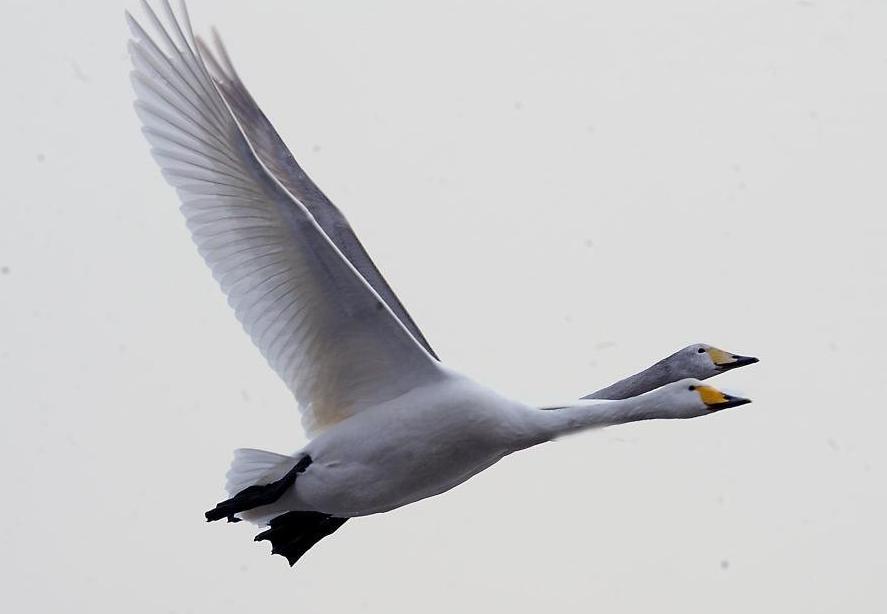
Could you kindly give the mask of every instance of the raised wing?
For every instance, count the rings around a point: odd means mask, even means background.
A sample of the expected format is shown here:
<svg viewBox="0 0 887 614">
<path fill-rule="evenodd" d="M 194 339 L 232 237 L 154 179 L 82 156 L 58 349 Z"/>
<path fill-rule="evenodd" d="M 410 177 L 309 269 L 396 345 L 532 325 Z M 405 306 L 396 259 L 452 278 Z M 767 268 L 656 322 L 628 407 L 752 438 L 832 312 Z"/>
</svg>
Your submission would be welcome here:
<svg viewBox="0 0 887 614">
<path fill-rule="evenodd" d="M 220 38 L 214 33 L 217 56 L 198 36 L 197 43 L 202 57 L 206 60 L 211 76 L 236 118 L 243 132 L 258 158 L 283 187 L 307 208 L 330 239 L 381 297 L 410 332 L 432 356 L 437 357 L 430 345 L 363 247 L 344 215 L 321 191 L 300 166 L 273 126 L 240 79 Z"/>
<path fill-rule="evenodd" d="M 303 204 L 282 188 L 257 158 L 212 81 L 198 52 L 184 5 L 181 10 L 185 31 L 166 0 L 162 4 L 169 22 L 167 30 L 147 3 L 142 2 L 161 45 L 157 44 L 130 15 L 126 15 L 133 34 L 129 49 L 135 69 L 131 75 L 137 96 L 135 106 L 154 155 L 166 179 L 177 189 L 191 235 L 249 335 L 273 368 L 294 393 L 303 412 L 303 425 L 309 435 L 367 408 L 444 377 L 438 364 L 415 340 L 380 297 L 335 246 Z"/>
</svg>

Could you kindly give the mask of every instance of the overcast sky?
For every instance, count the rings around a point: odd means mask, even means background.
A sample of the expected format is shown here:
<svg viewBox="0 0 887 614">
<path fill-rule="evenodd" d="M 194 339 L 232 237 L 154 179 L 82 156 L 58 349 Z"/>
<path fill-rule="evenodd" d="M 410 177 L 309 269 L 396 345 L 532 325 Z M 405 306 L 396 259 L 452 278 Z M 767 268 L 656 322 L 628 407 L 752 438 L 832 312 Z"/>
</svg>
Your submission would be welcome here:
<svg viewBox="0 0 887 614">
<path fill-rule="evenodd" d="M 2 203 L 0 227 L 0 457 L 3 602 L 15 612 L 381 612 L 688 612 L 887 612 L 884 572 L 887 460 L 884 384 L 887 299 L 887 173 L 887 2 L 835 0 L 472 2 L 190 1 L 195 28 L 219 27 L 242 76 L 308 172 L 348 216 L 369 251 L 445 363 L 509 394 L 528 400 L 579 396 L 641 368 L 689 343 L 701 341 L 762 358 L 759 364 L 713 381 L 754 398 L 754 404 L 698 420 L 624 425 L 517 454 L 449 493 L 389 513 L 350 522 L 291 568 L 253 540 L 253 526 L 205 524 L 201 513 L 219 500 L 232 448 L 248 446 L 291 452 L 304 444 L 293 399 L 241 330 L 188 237 L 174 197 L 149 155 L 131 104 L 124 7 L 138 13 L 137 2 L 5 1 L 0 32 L 0 69 L 3 75 Z"/>
</svg>

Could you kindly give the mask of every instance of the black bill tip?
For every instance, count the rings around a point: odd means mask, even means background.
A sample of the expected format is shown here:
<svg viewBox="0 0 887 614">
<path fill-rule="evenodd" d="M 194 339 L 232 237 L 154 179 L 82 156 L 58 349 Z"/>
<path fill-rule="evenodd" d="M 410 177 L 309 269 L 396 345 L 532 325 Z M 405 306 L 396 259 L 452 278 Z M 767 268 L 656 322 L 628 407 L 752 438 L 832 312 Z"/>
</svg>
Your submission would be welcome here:
<svg viewBox="0 0 887 614">
<path fill-rule="evenodd" d="M 716 404 L 710 407 L 719 410 L 734 407 L 751 403 L 751 399 L 736 396 L 728 395 L 724 395 L 725 402 Z"/>
<path fill-rule="evenodd" d="M 726 371 L 757 363 L 760 359 L 750 356 L 732 355 L 733 360 L 730 362 L 717 365 L 718 368 L 722 371 Z"/>
</svg>

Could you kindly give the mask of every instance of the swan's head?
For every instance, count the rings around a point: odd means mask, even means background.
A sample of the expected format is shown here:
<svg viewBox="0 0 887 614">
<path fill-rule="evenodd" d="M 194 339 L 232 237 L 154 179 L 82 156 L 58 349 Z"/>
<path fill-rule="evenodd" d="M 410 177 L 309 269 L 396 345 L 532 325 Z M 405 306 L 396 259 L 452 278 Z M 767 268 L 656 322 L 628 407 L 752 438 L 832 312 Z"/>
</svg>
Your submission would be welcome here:
<svg viewBox="0 0 887 614">
<path fill-rule="evenodd" d="M 699 343 L 688 346 L 677 353 L 677 362 L 684 377 L 691 377 L 699 379 L 705 379 L 726 371 L 759 362 L 757 358 L 730 353 L 708 344 Z"/>
<path fill-rule="evenodd" d="M 750 399 L 724 393 L 713 386 L 707 385 L 698 379 L 688 378 L 662 387 L 648 394 L 653 395 L 658 394 L 662 397 L 657 400 L 661 408 L 674 418 L 689 418 L 705 415 L 728 408 L 750 403 Z"/>
</svg>

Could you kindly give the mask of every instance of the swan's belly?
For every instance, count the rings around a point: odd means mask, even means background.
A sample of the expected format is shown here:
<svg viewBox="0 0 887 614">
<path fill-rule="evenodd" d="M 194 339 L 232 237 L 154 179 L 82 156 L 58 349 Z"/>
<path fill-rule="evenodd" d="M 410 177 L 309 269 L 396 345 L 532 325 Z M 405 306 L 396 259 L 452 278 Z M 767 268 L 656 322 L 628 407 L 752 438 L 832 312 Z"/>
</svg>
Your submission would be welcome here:
<svg viewBox="0 0 887 614">
<path fill-rule="evenodd" d="M 493 464 L 509 451 L 508 443 L 513 439 L 508 432 L 508 421 L 494 407 L 465 405 L 457 407 L 451 405 L 446 408 L 396 407 L 372 410 L 349 419 L 319 436 L 304 450 L 312 457 L 313 463 L 298 479 L 290 496 L 289 506 L 294 509 L 309 509 L 347 517 L 383 512 L 446 491 Z"/>
</svg>

